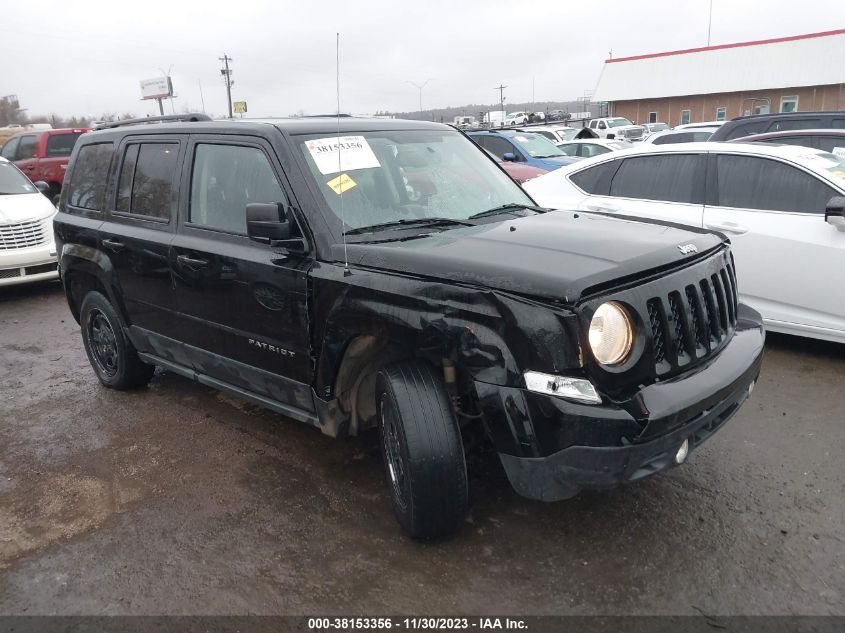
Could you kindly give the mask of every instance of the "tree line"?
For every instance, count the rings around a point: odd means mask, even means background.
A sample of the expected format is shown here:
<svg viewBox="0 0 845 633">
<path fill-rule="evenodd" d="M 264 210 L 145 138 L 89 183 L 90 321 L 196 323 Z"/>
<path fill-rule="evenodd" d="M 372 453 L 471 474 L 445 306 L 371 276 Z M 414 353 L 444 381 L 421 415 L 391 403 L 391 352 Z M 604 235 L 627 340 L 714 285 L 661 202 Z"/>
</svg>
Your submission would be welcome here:
<svg viewBox="0 0 845 633">
<path fill-rule="evenodd" d="M 0 127 L 5 127 L 11 125 L 25 125 L 39 123 L 48 123 L 54 128 L 89 127 L 92 121 L 113 121 L 136 117 L 135 113 L 127 112 L 122 113 L 112 112 L 105 112 L 97 117 L 89 115 L 65 117 L 54 113 L 43 115 L 30 115 L 20 105 L 17 99 L 11 96 L 0 97 Z"/>
</svg>

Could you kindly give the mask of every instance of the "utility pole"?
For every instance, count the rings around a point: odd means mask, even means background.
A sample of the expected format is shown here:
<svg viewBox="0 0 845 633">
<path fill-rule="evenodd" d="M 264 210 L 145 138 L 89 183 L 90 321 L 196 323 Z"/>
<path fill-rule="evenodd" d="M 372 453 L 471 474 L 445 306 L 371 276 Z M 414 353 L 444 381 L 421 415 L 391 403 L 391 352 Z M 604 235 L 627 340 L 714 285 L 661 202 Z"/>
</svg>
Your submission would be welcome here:
<svg viewBox="0 0 845 633">
<path fill-rule="evenodd" d="M 500 110 L 504 111 L 504 101 L 503 92 L 505 88 L 507 88 L 508 87 L 501 84 L 499 86 L 493 89 L 500 91 Z"/>
<path fill-rule="evenodd" d="M 234 60 L 224 53 L 224 56 L 218 59 L 224 63 L 224 68 L 220 71 L 226 85 L 228 105 L 228 118 L 232 120 L 233 116 L 231 90 L 234 83 L 231 79 L 232 70 L 229 67 L 229 62 Z"/>
<path fill-rule="evenodd" d="M 206 112 L 205 108 L 204 99 L 201 82 L 202 81 L 198 79 L 198 83 L 201 100 L 202 107 L 202 111 L 205 113 Z"/>
</svg>

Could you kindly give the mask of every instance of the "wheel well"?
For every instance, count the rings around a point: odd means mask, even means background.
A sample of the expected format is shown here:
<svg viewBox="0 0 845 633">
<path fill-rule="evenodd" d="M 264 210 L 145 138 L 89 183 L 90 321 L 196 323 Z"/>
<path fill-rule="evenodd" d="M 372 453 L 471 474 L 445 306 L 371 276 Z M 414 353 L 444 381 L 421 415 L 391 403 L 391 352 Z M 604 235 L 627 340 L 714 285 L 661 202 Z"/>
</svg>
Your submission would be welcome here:
<svg viewBox="0 0 845 633">
<path fill-rule="evenodd" d="M 101 292 L 104 296 L 108 297 L 105 287 L 102 283 L 95 275 L 82 271 L 71 271 L 66 273 L 65 282 L 66 293 L 71 311 L 76 321 L 80 323 L 80 310 L 82 301 L 88 292 L 95 291 Z"/>
<path fill-rule="evenodd" d="M 334 390 L 342 409 L 349 417 L 348 435 L 354 435 L 373 426 L 376 412 L 375 397 L 375 380 L 378 370 L 385 365 L 407 355 L 400 347 L 390 344 L 384 337 L 372 335 L 361 335 L 352 340 L 347 346 L 336 375 Z"/>
<path fill-rule="evenodd" d="M 416 358 L 427 362 L 445 375 L 451 375 L 451 383 L 446 385 L 458 413 L 463 397 L 473 409 L 474 390 L 468 377 L 448 359 L 442 358 L 437 354 L 420 356 L 419 350 L 405 346 L 381 336 L 373 335 L 361 335 L 352 340 L 347 346 L 336 375 L 334 390 L 342 411 L 348 415 L 349 425 L 345 432 L 349 435 L 355 435 L 376 425 L 376 393 L 375 381 L 379 370 L 386 365 L 397 361 Z M 340 429 L 332 429 L 334 435 Z"/>
</svg>

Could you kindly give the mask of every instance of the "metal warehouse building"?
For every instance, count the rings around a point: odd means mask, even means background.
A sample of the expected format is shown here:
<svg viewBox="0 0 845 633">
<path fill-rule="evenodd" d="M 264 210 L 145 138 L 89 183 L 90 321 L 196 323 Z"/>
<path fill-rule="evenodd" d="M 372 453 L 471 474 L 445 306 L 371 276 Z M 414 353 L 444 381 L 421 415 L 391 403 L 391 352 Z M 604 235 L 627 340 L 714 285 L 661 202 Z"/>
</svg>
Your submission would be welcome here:
<svg viewBox="0 0 845 633">
<path fill-rule="evenodd" d="M 661 121 L 673 126 L 685 123 L 728 119 L 742 115 L 772 112 L 845 110 L 845 70 L 842 63 L 845 58 L 845 29 L 803 35 L 611 59 L 606 60 L 593 97 L 594 101 L 609 102 L 609 112 L 614 116 L 624 116 L 637 123 Z"/>
</svg>

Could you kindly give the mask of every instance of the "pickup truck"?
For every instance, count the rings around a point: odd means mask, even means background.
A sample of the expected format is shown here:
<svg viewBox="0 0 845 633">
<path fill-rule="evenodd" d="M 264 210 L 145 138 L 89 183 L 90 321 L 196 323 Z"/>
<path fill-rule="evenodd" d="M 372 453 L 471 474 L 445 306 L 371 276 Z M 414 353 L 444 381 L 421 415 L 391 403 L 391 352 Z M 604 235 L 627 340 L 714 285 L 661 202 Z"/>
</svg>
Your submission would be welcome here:
<svg viewBox="0 0 845 633">
<path fill-rule="evenodd" d="M 83 133 L 88 132 L 89 128 L 66 128 L 68 129 L 28 130 L 11 136 L 5 143 L 0 151 L 0 156 L 14 163 L 32 182 L 45 181 L 50 188 L 46 195 L 55 203 L 57 203 L 64 179 L 66 168 L 76 141 Z"/>
<path fill-rule="evenodd" d="M 636 125 L 629 120 L 623 117 L 610 117 L 604 118 L 592 119 L 587 126 L 600 137 L 610 139 L 638 141 L 643 139 L 645 132 L 645 127 Z"/>
</svg>

